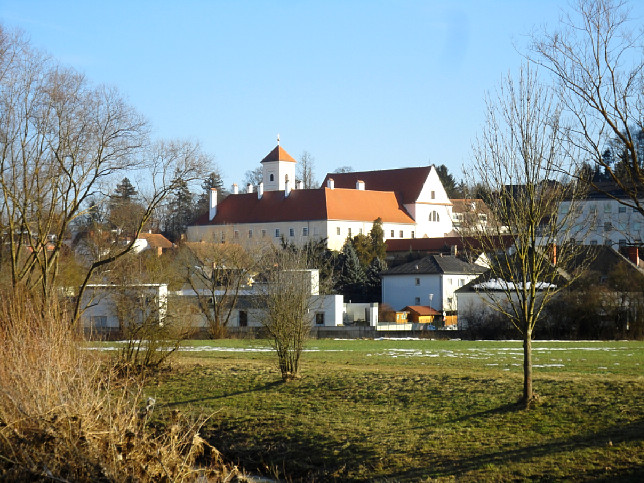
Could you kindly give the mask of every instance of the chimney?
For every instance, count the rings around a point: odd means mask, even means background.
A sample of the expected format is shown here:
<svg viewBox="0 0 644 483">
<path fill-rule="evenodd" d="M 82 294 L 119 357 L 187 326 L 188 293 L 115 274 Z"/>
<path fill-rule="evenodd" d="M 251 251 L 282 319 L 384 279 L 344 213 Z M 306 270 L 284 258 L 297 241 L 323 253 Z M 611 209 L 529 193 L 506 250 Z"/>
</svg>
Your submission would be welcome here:
<svg viewBox="0 0 644 483">
<path fill-rule="evenodd" d="M 365 190 L 365 182 L 361 180 L 357 180 L 356 185 L 356 189 L 359 190 Z"/>
<path fill-rule="evenodd" d="M 258 199 L 262 199 L 263 195 L 264 187 L 263 182 L 260 182 L 258 186 L 258 192 L 257 190 L 258 198 Z"/>
<path fill-rule="evenodd" d="M 334 182 L 333 178 L 329 178 L 327 181 L 327 187 L 330 189 L 334 189 Z"/>
<path fill-rule="evenodd" d="M 247 193 L 253 193 L 253 185 L 249 183 L 247 186 Z"/>
<path fill-rule="evenodd" d="M 238 194 L 238 186 L 235 182 L 233 185 L 233 194 L 236 195 Z"/>
<path fill-rule="evenodd" d="M 290 195 L 291 189 L 290 184 L 290 180 L 286 179 L 285 182 L 285 197 L 287 197 Z"/>
<path fill-rule="evenodd" d="M 639 253 L 638 246 L 629 246 L 628 248 L 627 246 L 628 256 L 629 260 L 637 266 L 639 266 Z"/>
<path fill-rule="evenodd" d="M 212 221 L 216 215 L 217 211 L 217 189 L 215 188 L 211 188 L 209 196 L 209 221 Z"/>
<path fill-rule="evenodd" d="M 300 190 L 304 189 L 304 185 L 303 181 L 298 181 L 297 184 L 297 189 Z"/>
</svg>

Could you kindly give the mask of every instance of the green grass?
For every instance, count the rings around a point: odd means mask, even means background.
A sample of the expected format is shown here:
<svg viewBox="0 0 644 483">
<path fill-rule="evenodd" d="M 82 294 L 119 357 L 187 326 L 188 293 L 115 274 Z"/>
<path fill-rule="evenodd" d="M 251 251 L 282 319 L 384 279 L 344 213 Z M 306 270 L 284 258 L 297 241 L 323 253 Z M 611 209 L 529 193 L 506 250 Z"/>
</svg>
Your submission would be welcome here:
<svg viewBox="0 0 644 483">
<path fill-rule="evenodd" d="M 470 481 L 516 481 L 537 479 L 555 481 L 641 481 L 644 476 L 644 342 L 534 342 L 535 390 L 541 396 L 538 404 L 527 412 L 516 405 L 522 386 L 522 355 L 520 342 L 486 342 L 410 340 L 310 340 L 303 360 L 302 379 L 282 384 L 268 342 L 229 340 L 188 343 L 194 350 L 181 352 L 174 360 L 173 370 L 162 374 L 148 390 L 157 400 L 161 413 L 174 409 L 212 416 L 204 428 L 204 435 L 228 458 L 250 471 L 288 480 L 397 481 L 449 480 Z"/>
</svg>

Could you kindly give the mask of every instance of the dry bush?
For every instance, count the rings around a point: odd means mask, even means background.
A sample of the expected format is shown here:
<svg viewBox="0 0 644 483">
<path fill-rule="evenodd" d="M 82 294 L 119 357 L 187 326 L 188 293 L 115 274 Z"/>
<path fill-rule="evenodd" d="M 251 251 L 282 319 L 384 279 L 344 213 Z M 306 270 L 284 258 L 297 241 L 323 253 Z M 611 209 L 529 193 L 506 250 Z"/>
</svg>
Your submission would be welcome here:
<svg viewBox="0 0 644 483">
<path fill-rule="evenodd" d="M 0 369 L 0 481 L 190 481 L 201 477 L 211 481 L 239 478 L 237 469 L 223 464 L 218 452 L 199 436 L 200 423 L 190 421 L 174 412 L 164 431 L 152 429 L 149 423 L 154 401 L 143 397 L 141 379 L 116 377 L 114 369 L 105 364 L 95 351 L 83 350 L 83 343 L 58 305 L 41 305 L 24 294 L 2 293 L 0 297 L 0 349 L 3 359 Z"/>
</svg>

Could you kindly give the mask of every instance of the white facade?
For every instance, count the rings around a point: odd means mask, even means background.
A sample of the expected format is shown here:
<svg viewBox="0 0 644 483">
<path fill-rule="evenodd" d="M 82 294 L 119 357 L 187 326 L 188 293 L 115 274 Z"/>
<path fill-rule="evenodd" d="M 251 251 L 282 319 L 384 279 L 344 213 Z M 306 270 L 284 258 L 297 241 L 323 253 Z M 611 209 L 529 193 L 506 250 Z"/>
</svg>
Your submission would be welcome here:
<svg viewBox="0 0 644 483">
<path fill-rule="evenodd" d="M 440 312 L 458 310 L 458 305 L 454 292 L 478 276 L 477 274 L 402 274 L 400 275 L 386 275 L 382 277 L 382 301 L 397 310 L 401 309 L 407 306 L 419 305 L 428 306 Z"/>
<path fill-rule="evenodd" d="M 561 236 L 562 241 L 573 239 L 576 243 L 587 245 L 609 245 L 614 247 L 641 243 L 644 232 L 644 217 L 635 209 L 624 205 L 613 199 L 607 198 L 592 199 L 575 201 L 571 208 L 575 211 L 571 217 L 571 224 L 563 232 Z M 571 207 L 571 201 L 560 202 L 559 213 L 560 218 L 569 214 Z"/>
<path fill-rule="evenodd" d="M 452 230 L 452 205 L 440 180 L 435 168 L 432 167 L 417 199 L 414 203 L 404 204 L 406 209 L 415 221 L 415 236 L 401 237 L 388 237 L 386 231 L 386 238 L 406 238 L 439 237 L 444 236 Z"/>
<path fill-rule="evenodd" d="M 277 244 L 281 243 L 282 238 L 287 242 L 302 245 L 311 240 L 327 239 L 327 247 L 333 250 L 340 250 L 348 237 L 353 237 L 359 234 L 367 234 L 372 230 L 373 221 L 329 220 L 308 220 L 303 221 L 234 224 L 226 225 L 196 225 L 188 227 L 186 237 L 189 242 L 210 242 L 233 241 L 245 245 L 249 244 L 271 242 Z M 415 224 L 409 223 L 383 223 L 384 238 L 415 238 L 417 228 Z"/>
<path fill-rule="evenodd" d="M 264 161 L 262 165 L 264 189 L 267 191 L 284 191 L 288 181 L 290 189 L 295 189 L 295 167 L 296 163 L 292 161 L 281 161 Z"/>
</svg>

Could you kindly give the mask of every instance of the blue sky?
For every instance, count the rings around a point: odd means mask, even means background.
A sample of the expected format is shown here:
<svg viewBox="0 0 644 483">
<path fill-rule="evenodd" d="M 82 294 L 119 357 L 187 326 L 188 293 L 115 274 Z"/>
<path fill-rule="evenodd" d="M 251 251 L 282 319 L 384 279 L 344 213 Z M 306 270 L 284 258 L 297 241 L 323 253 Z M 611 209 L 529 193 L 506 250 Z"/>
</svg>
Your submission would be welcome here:
<svg viewBox="0 0 644 483">
<path fill-rule="evenodd" d="M 276 144 L 276 136 L 279 132 L 282 146 L 297 159 L 306 149 L 315 159 L 318 182 L 326 173 L 346 164 L 358 171 L 444 163 L 458 179 L 468 162 L 472 141 L 483 124 L 485 91 L 493 90 L 503 75 L 518 68 L 528 32 L 542 24 L 554 25 L 567 2 L 550 0 L 465 1 L 195 1 L 120 1 L 70 1 L 0 0 L 0 20 L 5 26 L 21 28 L 31 38 L 32 44 L 87 75 L 92 81 L 116 86 L 135 108 L 149 119 L 158 137 L 195 139 L 214 157 L 228 186 L 242 181 L 245 171 L 259 167 L 259 162 Z"/>
</svg>

